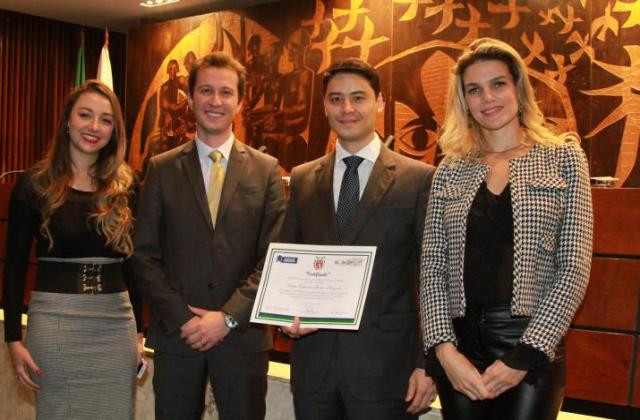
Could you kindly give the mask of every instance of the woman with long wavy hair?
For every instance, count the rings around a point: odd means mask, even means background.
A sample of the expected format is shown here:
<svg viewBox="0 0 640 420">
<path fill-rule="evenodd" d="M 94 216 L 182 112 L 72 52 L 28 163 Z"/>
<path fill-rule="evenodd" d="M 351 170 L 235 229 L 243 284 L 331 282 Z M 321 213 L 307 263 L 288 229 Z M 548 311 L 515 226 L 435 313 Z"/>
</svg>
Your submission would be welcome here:
<svg viewBox="0 0 640 420">
<path fill-rule="evenodd" d="M 67 97 L 50 149 L 45 157 L 18 179 L 10 198 L 3 294 L 5 317 L 5 337 L 19 381 L 36 393 L 36 417 L 51 419 L 91 419 L 100 418 L 129 419 L 133 417 L 136 366 L 141 354 L 141 337 L 136 337 L 136 327 L 131 302 L 135 304 L 137 320 L 139 316 L 140 299 L 128 277 L 123 274 L 123 261 L 132 254 L 132 205 L 134 186 L 132 171 L 124 161 L 126 142 L 123 118 L 118 99 L 110 89 L 97 80 L 89 80 Z M 38 263 L 35 287 L 31 295 L 26 339 L 23 344 L 20 320 L 31 245 L 35 237 Z"/>
<path fill-rule="evenodd" d="M 426 220 L 421 267 L 421 303 L 424 325 L 424 340 L 429 369 L 436 381 L 445 419 L 504 419 L 533 420 L 556 419 L 563 398 L 565 374 L 563 338 L 587 287 L 591 260 L 592 238 L 592 210 L 587 160 L 574 133 L 554 134 L 545 126 L 543 114 L 536 103 L 525 63 L 511 46 L 495 39 L 483 38 L 471 43 L 456 62 L 449 88 L 447 116 L 439 142 L 445 156 L 434 177 Z"/>
</svg>

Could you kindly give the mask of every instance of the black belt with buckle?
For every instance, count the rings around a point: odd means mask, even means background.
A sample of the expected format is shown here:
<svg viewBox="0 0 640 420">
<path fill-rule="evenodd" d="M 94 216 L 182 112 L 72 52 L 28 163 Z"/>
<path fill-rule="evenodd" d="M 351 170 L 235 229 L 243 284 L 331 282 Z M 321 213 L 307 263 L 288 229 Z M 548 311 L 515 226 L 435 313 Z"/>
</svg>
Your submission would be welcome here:
<svg viewBox="0 0 640 420">
<path fill-rule="evenodd" d="M 39 261 L 34 290 L 44 292 L 78 294 L 92 294 L 119 293 L 127 290 L 122 273 L 122 263 L 100 264 L 65 262 Z"/>
</svg>

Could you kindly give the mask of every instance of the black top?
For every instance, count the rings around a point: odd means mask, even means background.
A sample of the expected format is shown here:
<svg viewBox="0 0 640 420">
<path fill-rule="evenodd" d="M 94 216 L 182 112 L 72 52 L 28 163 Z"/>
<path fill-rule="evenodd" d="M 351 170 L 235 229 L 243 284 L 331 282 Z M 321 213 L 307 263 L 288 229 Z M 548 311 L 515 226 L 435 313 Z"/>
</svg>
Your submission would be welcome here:
<svg viewBox="0 0 640 420">
<path fill-rule="evenodd" d="M 95 257 L 121 258 L 125 256 L 106 245 L 106 239 L 97 231 L 94 221 L 89 218 L 93 193 L 68 188 L 65 203 L 50 216 L 49 230 L 54 240 L 54 247 L 49 251 L 49 242 L 40 232 L 41 219 L 40 208 L 41 201 L 26 175 L 19 178 L 12 192 L 9 207 L 9 220 L 6 241 L 6 252 L 3 287 L 3 304 L 5 316 L 5 342 L 21 340 L 21 324 L 20 320 L 25 289 L 26 276 L 32 242 L 36 238 L 36 256 L 41 257 L 72 258 Z M 142 331 L 141 314 L 141 299 L 126 263 L 123 274 L 129 290 L 130 298 L 134 310 L 138 331 Z"/>
<path fill-rule="evenodd" d="M 484 308 L 510 304 L 513 286 L 513 220 L 510 189 L 508 184 L 500 195 L 494 195 L 483 181 L 474 199 L 468 215 L 464 267 L 464 288 L 467 307 L 477 307 Z"/>
<path fill-rule="evenodd" d="M 492 193 L 483 180 L 470 208 L 467 225 L 464 272 L 464 288 L 467 308 L 480 309 L 501 306 L 510 306 L 513 290 L 514 249 L 513 234 L 513 219 L 510 184 L 509 183 L 499 195 Z M 503 357 L 502 361 L 511 368 L 529 370 L 546 363 L 548 359 L 544 353 L 530 346 L 520 343 L 514 349 Z"/>
</svg>

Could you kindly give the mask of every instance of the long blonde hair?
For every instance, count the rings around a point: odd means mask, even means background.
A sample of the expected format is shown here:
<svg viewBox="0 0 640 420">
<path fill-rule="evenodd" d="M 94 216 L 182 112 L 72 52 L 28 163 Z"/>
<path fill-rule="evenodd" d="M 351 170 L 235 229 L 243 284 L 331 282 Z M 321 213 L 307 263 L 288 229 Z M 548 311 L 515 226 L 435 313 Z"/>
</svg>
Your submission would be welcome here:
<svg viewBox="0 0 640 420">
<path fill-rule="evenodd" d="M 445 155 L 462 156 L 469 154 L 477 156 L 483 153 L 487 147 L 487 143 L 480 127 L 474 119 L 470 116 L 465 97 L 463 77 L 464 73 L 469 66 L 479 61 L 498 60 L 506 65 L 515 83 L 519 104 L 519 119 L 523 134 L 521 141 L 529 143 L 553 146 L 559 145 L 567 141 L 578 141 L 577 134 L 573 133 L 553 134 L 544 124 L 544 117 L 535 99 L 534 92 L 529 79 L 526 65 L 516 50 L 504 42 L 490 38 L 482 38 L 474 41 L 465 49 L 454 67 L 448 86 L 447 109 L 444 125 L 439 140 L 440 147 Z"/>
<path fill-rule="evenodd" d="M 96 191 L 93 197 L 93 208 L 89 217 L 95 221 L 97 230 L 106 238 L 106 243 L 116 251 L 130 256 L 133 250 L 131 235 L 133 224 L 133 216 L 129 206 L 129 199 L 132 192 L 133 172 L 125 162 L 126 138 L 123 116 L 119 102 L 112 90 L 98 80 L 89 80 L 69 94 L 64 103 L 63 112 L 58 122 L 56 133 L 45 157 L 34 166 L 31 178 L 35 190 L 42 200 L 41 208 L 42 222 L 40 229 L 41 233 L 49 242 L 49 250 L 53 248 L 53 240 L 49 228 L 50 217 L 67 200 L 67 188 L 73 176 L 68 127 L 71 111 L 80 96 L 87 92 L 96 93 L 108 99 L 112 108 L 114 120 L 114 129 L 110 140 L 99 152 L 91 172 Z"/>
</svg>

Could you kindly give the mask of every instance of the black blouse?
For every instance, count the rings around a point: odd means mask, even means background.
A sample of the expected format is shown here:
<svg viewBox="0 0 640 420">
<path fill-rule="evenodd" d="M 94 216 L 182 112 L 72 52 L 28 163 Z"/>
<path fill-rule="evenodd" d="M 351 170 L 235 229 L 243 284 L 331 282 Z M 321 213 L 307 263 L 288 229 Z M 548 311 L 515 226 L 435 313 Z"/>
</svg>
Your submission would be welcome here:
<svg viewBox="0 0 640 420">
<path fill-rule="evenodd" d="M 74 258 L 91 257 L 121 258 L 125 256 L 106 245 L 106 239 L 97 230 L 95 224 L 89 217 L 92 205 L 93 193 L 68 188 L 64 204 L 54 212 L 50 218 L 49 229 L 55 245 L 49 251 L 49 242 L 40 232 L 41 219 L 40 208 L 40 200 L 27 175 L 19 178 L 12 192 L 9 207 L 9 220 L 6 241 L 6 253 L 3 286 L 3 304 L 5 316 L 5 342 L 19 341 L 22 337 L 20 320 L 25 289 L 26 276 L 32 242 L 36 238 L 36 256 L 41 257 Z M 141 314 L 141 297 L 134 285 L 130 270 L 125 262 L 123 275 L 128 288 L 136 320 L 138 331 L 142 331 Z"/>
<path fill-rule="evenodd" d="M 513 283 L 513 220 L 510 189 L 509 185 L 498 195 L 493 194 L 483 182 L 475 197 L 469 212 L 467 226 L 464 271 L 464 287 L 467 306 L 484 308 L 502 305 L 510 305 L 512 295 Z"/>
<path fill-rule="evenodd" d="M 464 286 L 467 308 L 485 308 L 499 306 L 510 306 L 513 290 L 514 249 L 513 236 L 513 216 L 509 183 L 499 195 L 492 193 L 483 180 L 470 208 L 467 225 L 464 273 Z M 520 343 L 501 359 L 509 367 L 522 370 L 530 370 L 548 363 L 548 359 L 544 353 L 530 346 Z"/>
</svg>

